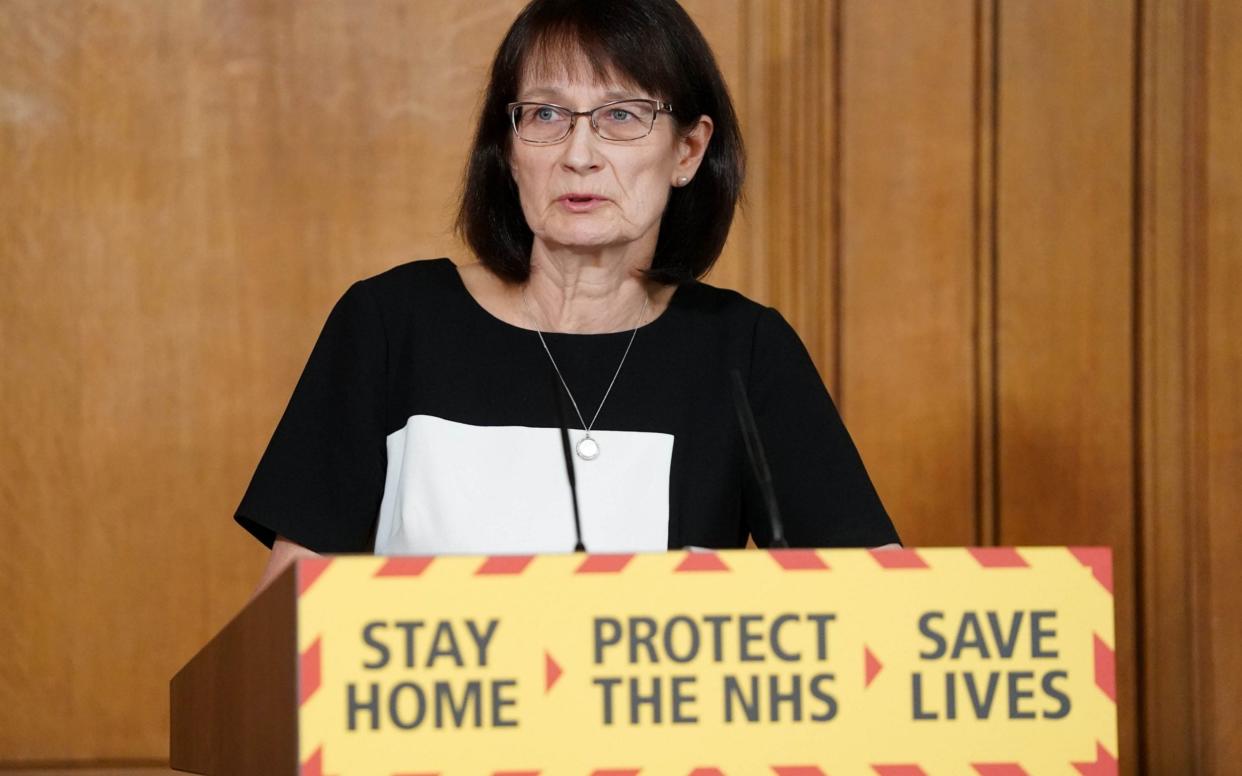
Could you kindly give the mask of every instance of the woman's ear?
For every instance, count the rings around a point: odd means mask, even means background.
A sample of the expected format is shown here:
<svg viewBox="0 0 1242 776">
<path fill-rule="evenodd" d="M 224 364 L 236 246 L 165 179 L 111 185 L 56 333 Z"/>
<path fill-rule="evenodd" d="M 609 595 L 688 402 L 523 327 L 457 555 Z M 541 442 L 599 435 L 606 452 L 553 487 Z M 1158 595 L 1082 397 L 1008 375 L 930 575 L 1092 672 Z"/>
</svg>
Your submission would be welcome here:
<svg viewBox="0 0 1242 776">
<path fill-rule="evenodd" d="M 714 123 L 708 115 L 701 115 L 690 131 L 680 135 L 677 142 L 677 160 L 673 174 L 673 185 L 683 185 L 694 177 L 706 153 L 714 128 Z"/>
</svg>

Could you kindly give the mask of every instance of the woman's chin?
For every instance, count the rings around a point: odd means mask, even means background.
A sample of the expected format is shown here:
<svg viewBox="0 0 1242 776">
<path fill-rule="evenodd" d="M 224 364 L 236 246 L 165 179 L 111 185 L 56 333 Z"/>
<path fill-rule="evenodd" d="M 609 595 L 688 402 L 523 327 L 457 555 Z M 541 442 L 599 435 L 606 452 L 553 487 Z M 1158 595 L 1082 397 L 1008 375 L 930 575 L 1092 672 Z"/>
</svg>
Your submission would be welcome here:
<svg viewBox="0 0 1242 776">
<path fill-rule="evenodd" d="M 577 231 L 573 232 L 544 236 L 542 241 L 549 249 L 576 252 L 588 252 L 601 250 L 616 246 L 623 245 L 632 241 L 623 236 L 607 233 Z"/>
</svg>

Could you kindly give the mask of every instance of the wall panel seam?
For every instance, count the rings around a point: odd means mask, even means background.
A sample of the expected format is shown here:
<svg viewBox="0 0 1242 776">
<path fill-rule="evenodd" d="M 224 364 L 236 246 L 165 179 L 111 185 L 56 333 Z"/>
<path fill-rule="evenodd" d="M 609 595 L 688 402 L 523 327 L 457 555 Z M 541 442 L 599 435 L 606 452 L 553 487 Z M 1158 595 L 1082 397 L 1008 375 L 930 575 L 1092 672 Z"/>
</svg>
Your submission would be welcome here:
<svg viewBox="0 0 1242 776">
<path fill-rule="evenodd" d="M 834 259 L 831 271 L 833 362 L 834 397 L 840 413 L 844 416 L 844 410 L 843 293 L 844 253 L 842 207 L 843 185 L 843 141 L 844 123 L 843 102 L 843 0 L 832 0 L 831 16 L 832 99 L 831 111 L 834 118 L 832 129 L 832 180 L 830 185 L 832 202 L 832 252 Z"/>
<path fill-rule="evenodd" d="M 1145 403 L 1148 399 L 1143 389 L 1143 375 L 1146 368 L 1142 333 L 1145 319 L 1142 306 L 1144 295 L 1143 274 L 1143 187 L 1147 182 L 1143 169 L 1145 133 L 1143 118 L 1148 96 L 1145 92 L 1143 76 L 1145 63 L 1143 41 L 1145 10 L 1144 0 L 1134 0 L 1132 43 L 1131 250 L 1131 337 L 1132 495 L 1133 502 L 1132 523 L 1135 549 L 1131 571 L 1134 589 L 1135 679 L 1135 727 L 1140 733 L 1137 744 L 1139 755 L 1135 773 L 1146 773 L 1147 736 L 1141 734 L 1146 730 L 1145 677 L 1145 651 L 1141 640 L 1147 626 L 1145 605 L 1146 587 L 1144 583 L 1145 553 L 1145 514 L 1144 491 L 1146 484 L 1144 464 L 1147 441 L 1144 434 Z"/>
<path fill-rule="evenodd" d="M 974 331 L 973 352 L 975 513 L 974 518 L 974 542 L 981 546 L 994 545 L 996 541 L 992 496 L 995 479 L 994 394 L 995 363 L 994 354 L 995 324 L 994 307 L 994 218 L 995 168 L 992 150 L 995 140 L 995 128 L 992 123 L 995 90 L 993 32 L 993 0 L 975 0 L 973 7 L 974 36 L 973 79 L 973 129 L 972 170 L 974 190 L 972 213 Z"/>
<path fill-rule="evenodd" d="M 989 282 L 987 307 L 990 326 L 988 337 L 988 359 L 990 378 L 987 388 L 990 413 L 988 433 L 990 450 L 988 470 L 985 474 L 990 480 L 990 502 L 988 511 L 990 527 L 989 544 L 1003 544 L 1001 504 L 1002 482 L 1000 472 L 1001 427 L 1000 423 L 999 296 L 999 232 L 1000 148 L 1002 141 L 1000 130 L 1001 107 L 1000 90 L 1002 61 L 1001 56 L 1001 30 L 1002 18 L 1000 0 L 991 0 L 990 38 L 991 80 L 989 91 L 990 119 L 989 144 L 990 159 L 988 175 L 989 198 L 987 258 Z"/>
<path fill-rule="evenodd" d="M 1189 581 L 1191 605 L 1200 613 L 1211 612 L 1211 585 L 1203 560 L 1210 542 L 1207 497 L 1207 402 L 1202 399 L 1206 381 L 1207 328 L 1205 306 L 1208 296 L 1206 286 L 1207 210 L 1206 184 L 1207 68 L 1207 3 L 1203 0 L 1188 0 L 1185 7 L 1184 78 L 1186 125 L 1184 129 L 1183 254 L 1187 277 L 1188 341 L 1186 351 L 1187 399 L 1190 434 L 1187 459 L 1187 513 L 1190 524 L 1189 566 L 1192 570 Z M 1215 773 L 1211 731 L 1215 723 L 1213 689 L 1210 677 L 1213 646 L 1202 618 L 1196 616 L 1190 637 L 1192 691 L 1196 702 L 1191 704 L 1191 733 L 1194 738 L 1195 773 Z"/>
</svg>

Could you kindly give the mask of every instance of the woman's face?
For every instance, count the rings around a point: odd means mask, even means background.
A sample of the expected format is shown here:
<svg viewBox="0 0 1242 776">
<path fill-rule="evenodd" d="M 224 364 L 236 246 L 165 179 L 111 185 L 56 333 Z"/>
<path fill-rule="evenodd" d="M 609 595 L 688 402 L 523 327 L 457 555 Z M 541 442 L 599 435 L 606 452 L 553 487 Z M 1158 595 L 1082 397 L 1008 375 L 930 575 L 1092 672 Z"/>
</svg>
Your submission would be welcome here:
<svg viewBox="0 0 1242 776">
<path fill-rule="evenodd" d="M 509 162 L 518 190 L 523 213 L 537 241 L 550 248 L 594 249 L 630 244 L 654 254 L 659 225 L 672 186 L 682 177 L 693 178 L 711 133 L 711 119 L 704 117 L 688 137 L 682 137 L 669 113 L 657 114 L 651 134 L 633 141 L 608 141 L 595 134 L 587 116 L 578 116 L 570 133 L 562 142 L 546 145 L 531 145 L 513 136 Z M 569 74 L 537 80 L 528 74 L 522 81 L 516 101 L 545 102 L 577 111 L 586 111 L 620 99 L 660 99 L 662 95 L 651 95 L 618 83 L 595 84 L 585 60 Z"/>
</svg>

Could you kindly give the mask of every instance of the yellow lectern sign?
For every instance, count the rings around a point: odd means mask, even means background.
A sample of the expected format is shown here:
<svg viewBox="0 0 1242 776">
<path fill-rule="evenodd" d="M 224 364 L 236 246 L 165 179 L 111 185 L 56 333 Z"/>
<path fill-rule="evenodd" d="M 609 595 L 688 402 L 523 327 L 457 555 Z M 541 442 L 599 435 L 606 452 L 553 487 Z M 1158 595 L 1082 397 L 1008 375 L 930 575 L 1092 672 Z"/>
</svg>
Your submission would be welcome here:
<svg viewBox="0 0 1242 776">
<path fill-rule="evenodd" d="M 299 742 L 303 776 L 709 776 L 930 775 L 1113 774 L 1117 768 L 1113 609 L 1110 552 L 1102 548 L 991 548 L 987 549 L 726 551 L 717 553 L 409 558 L 343 557 L 298 563 Z"/>
</svg>

